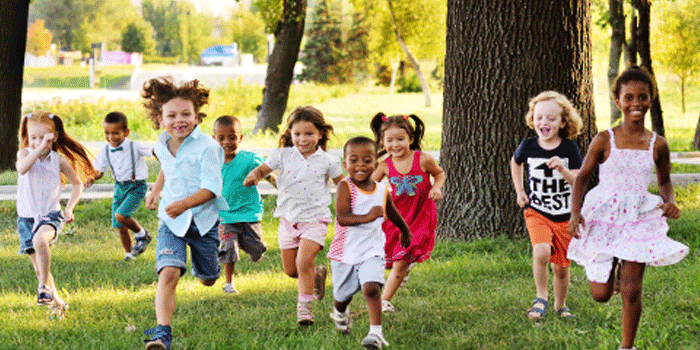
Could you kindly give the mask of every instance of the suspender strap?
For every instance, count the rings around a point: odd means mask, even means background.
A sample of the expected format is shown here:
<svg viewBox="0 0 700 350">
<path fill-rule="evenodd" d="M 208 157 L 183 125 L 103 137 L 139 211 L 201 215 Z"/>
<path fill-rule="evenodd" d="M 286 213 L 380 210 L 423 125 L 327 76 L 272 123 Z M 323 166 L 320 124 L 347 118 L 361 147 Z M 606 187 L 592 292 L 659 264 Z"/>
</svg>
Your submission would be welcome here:
<svg viewBox="0 0 700 350">
<path fill-rule="evenodd" d="M 110 154 L 109 144 L 108 144 L 106 145 L 105 146 L 105 152 L 107 163 L 111 170 L 114 178 L 116 182 L 116 175 L 113 167 L 111 162 L 109 154 Z"/>
<path fill-rule="evenodd" d="M 135 170 L 136 166 L 136 159 L 134 151 L 134 142 L 131 142 L 130 145 L 131 160 L 132 168 L 132 175 L 131 179 L 132 181 L 136 180 Z M 106 158 L 108 165 L 110 168 L 114 177 L 115 181 L 117 181 L 116 176 L 116 174 L 112 165 L 109 154 L 110 154 L 109 144 L 108 143 L 105 147 L 105 152 Z"/>
</svg>

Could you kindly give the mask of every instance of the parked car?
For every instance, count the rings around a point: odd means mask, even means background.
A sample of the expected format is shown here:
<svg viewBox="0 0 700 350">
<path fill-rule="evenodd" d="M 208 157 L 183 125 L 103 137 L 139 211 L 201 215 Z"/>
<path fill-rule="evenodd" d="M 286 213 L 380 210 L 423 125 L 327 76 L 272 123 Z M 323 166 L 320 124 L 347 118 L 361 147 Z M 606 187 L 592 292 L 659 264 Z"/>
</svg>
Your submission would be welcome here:
<svg viewBox="0 0 700 350">
<path fill-rule="evenodd" d="M 236 43 L 232 43 L 231 45 L 217 45 L 209 47 L 200 53 L 200 65 L 206 65 L 233 66 L 239 65 L 240 61 L 240 54 Z"/>
</svg>

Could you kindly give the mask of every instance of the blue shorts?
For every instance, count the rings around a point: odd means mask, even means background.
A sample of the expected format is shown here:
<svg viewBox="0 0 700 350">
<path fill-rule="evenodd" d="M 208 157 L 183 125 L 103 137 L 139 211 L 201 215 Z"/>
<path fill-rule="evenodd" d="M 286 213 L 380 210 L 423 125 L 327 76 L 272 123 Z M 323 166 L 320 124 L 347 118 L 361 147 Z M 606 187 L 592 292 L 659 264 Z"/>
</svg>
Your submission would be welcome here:
<svg viewBox="0 0 700 350">
<path fill-rule="evenodd" d="M 63 227 L 65 220 L 61 211 L 54 211 L 41 218 L 36 226 L 36 230 L 34 230 L 34 218 L 22 217 L 18 217 L 17 222 L 17 228 L 20 244 L 19 254 L 30 254 L 34 253 L 33 242 L 33 238 L 35 234 L 41 226 L 46 225 L 52 226 L 56 232 L 50 243 L 53 243 L 57 238 Z"/>
<path fill-rule="evenodd" d="M 156 272 L 158 273 L 165 267 L 176 267 L 181 269 L 181 277 L 185 273 L 187 266 L 187 245 L 190 245 L 192 264 L 192 275 L 202 280 L 216 280 L 220 274 L 220 267 L 217 260 L 218 254 L 219 239 L 218 234 L 218 222 L 202 237 L 199 231 L 193 221 L 184 237 L 177 237 L 166 225 L 161 222 L 158 231 L 156 251 Z"/>
<path fill-rule="evenodd" d="M 139 208 L 145 197 L 147 190 L 147 185 L 145 180 L 138 180 L 140 181 L 115 182 L 114 189 L 112 207 L 112 226 L 117 228 L 122 226 L 116 219 L 115 215 L 118 214 L 128 218 L 132 216 L 135 211 Z"/>
</svg>

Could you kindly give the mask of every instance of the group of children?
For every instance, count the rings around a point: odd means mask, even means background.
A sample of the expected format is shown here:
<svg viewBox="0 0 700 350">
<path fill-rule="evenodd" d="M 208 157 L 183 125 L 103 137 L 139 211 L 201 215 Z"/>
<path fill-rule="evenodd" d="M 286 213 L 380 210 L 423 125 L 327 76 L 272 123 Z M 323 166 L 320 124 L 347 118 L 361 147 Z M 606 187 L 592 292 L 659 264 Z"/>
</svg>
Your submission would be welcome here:
<svg viewBox="0 0 700 350">
<path fill-rule="evenodd" d="M 51 271 L 49 244 L 56 239 L 64 223 L 74 221 L 73 210 L 85 185 L 89 185 L 110 167 L 115 179 L 112 225 L 118 229 L 126 261 L 144 252 L 152 236 L 131 217 L 143 199 L 149 209 L 157 209 L 159 222 L 156 253 L 157 288 L 155 300 L 156 327 L 147 331 L 146 349 L 170 349 L 177 282 L 185 272 L 189 245 L 193 273 L 205 286 L 212 286 L 220 275 L 220 264 L 225 265 L 225 293 L 237 293 L 232 277 L 242 248 L 254 262 L 262 258 L 267 249 L 261 235 L 262 203 L 256 185 L 265 178 L 279 189 L 274 216 L 279 218 L 278 239 L 284 273 L 298 281 L 297 324 L 313 325 L 312 302 L 324 298 L 327 269 L 314 261 L 324 247 L 331 218 L 329 179 L 337 185 L 335 234 L 326 255 L 331 261 L 334 307 L 330 317 L 339 331 L 348 332 L 352 326 L 347 306 L 360 289 L 366 301 L 371 326 L 361 345 L 374 350 L 388 345 L 381 328 L 382 314 L 396 311 L 390 300 L 406 281 L 412 264 L 429 259 L 434 245 L 437 216 L 435 202 L 441 199 L 445 173 L 431 156 L 419 150 L 425 127 L 417 115 L 375 115 L 369 124 L 376 138 L 354 137 L 343 146 L 343 161 L 325 151 L 333 128 L 315 107 L 298 107 L 289 115 L 278 145 L 266 160 L 254 153 L 237 149 L 243 138 L 239 119 L 225 115 L 215 120 L 213 138 L 201 132 L 202 106 L 208 103 L 209 91 L 196 80 L 178 85 L 167 77 L 148 80 L 142 92 L 145 108 L 156 129 L 164 128 L 153 150 L 128 139 L 129 131 L 125 115 L 113 112 L 104 118 L 105 137 L 109 144 L 100 150 L 93 166 L 85 149 L 66 134 L 60 117 L 44 111 L 24 116 L 20 130 L 20 149 L 17 156 L 18 185 L 17 224 L 22 253 L 28 253 L 38 279 L 37 305 L 52 305 L 64 310 L 67 304 L 58 296 Z M 582 128 L 581 118 L 566 97 L 550 90 L 531 99 L 525 121 L 538 135 L 521 142 L 510 163 L 518 206 L 522 206 L 533 249 L 533 273 L 537 294 L 526 314 L 530 319 L 543 319 L 548 308 L 548 262 L 552 262 L 555 312 L 562 317 L 575 317 L 566 305 L 570 259 L 584 266 L 594 300 L 607 301 L 618 288 L 623 300 L 623 327 L 621 349 L 632 348 L 641 312 L 641 291 L 644 266 L 674 264 L 687 255 L 689 248 L 667 237 L 666 218 L 678 218 L 670 177 L 670 159 L 667 141 L 644 128 L 644 117 L 656 92 L 651 78 L 638 67 L 629 68 L 618 77 L 612 94 L 624 117 L 621 124 L 595 136 L 584 160 L 572 140 Z M 147 169 L 143 158 L 154 155 L 162 166 L 151 192 L 146 196 Z M 63 211 L 58 201 L 64 179 L 72 184 L 72 193 Z M 656 168 L 660 197 L 647 192 L 648 178 Z M 600 183 L 583 198 L 586 186 L 596 167 L 600 168 Z M 383 267 L 392 269 L 385 281 Z M 129 231 L 136 235 L 133 247 Z M 526 169 L 528 187 L 523 182 Z"/>
<path fill-rule="evenodd" d="M 296 108 L 289 116 L 279 143 L 266 160 L 255 153 L 237 149 L 243 138 L 240 120 L 231 116 L 221 116 L 213 124 L 213 137 L 204 134 L 198 127 L 205 115 L 200 108 L 208 103 L 209 91 L 196 80 L 178 85 L 169 78 L 156 78 L 145 83 L 142 93 L 145 108 L 156 129 L 164 129 L 153 149 L 128 139 L 129 131 L 126 116 L 119 112 L 109 113 L 104 119 L 106 146 L 100 149 L 93 165 L 85 149 L 66 135 L 60 117 L 44 111 L 24 116 L 20 133 L 21 148 L 18 154 L 18 229 L 23 253 L 29 254 L 39 281 L 37 304 L 64 307 L 68 305 L 58 296 L 50 269 L 49 244 L 56 239 L 64 223 L 73 221 L 73 210 L 85 185 L 89 186 L 110 168 L 115 180 L 111 224 L 118 229 L 126 260 L 132 260 L 145 251 L 152 237 L 132 216 L 143 200 L 149 209 L 157 210 L 159 222 L 156 244 L 156 268 L 158 279 L 155 299 L 156 327 L 147 330 L 146 349 L 170 349 L 172 338 L 172 320 L 176 305 L 176 287 L 187 266 L 187 245 L 192 259 L 191 273 L 207 286 L 213 285 L 220 275 L 220 264 L 224 265 L 225 293 L 238 293 L 232 278 L 242 248 L 254 262 L 260 260 L 267 250 L 260 223 L 263 210 L 261 198 L 256 186 L 263 178 L 278 188 L 275 216 L 279 218 L 279 245 L 284 273 L 298 281 L 297 322 L 303 326 L 314 324 L 312 303 L 324 297 L 327 271 L 324 265 L 315 266 L 315 258 L 324 248 L 331 218 L 329 180 L 338 185 L 336 204 L 336 232 L 328 252 L 333 276 L 334 311 L 330 316 L 339 330 L 347 333 L 351 326 L 347 307 L 356 292 L 363 290 L 370 314 L 370 329 L 362 344 L 366 348 L 380 348 L 388 344 L 382 334 L 381 313 L 395 311 L 389 301 L 406 277 L 409 265 L 429 258 L 435 241 L 436 211 L 434 201 L 440 199 L 445 176 L 433 158 L 419 151 L 425 127 L 417 116 L 374 116 L 371 127 L 378 139 L 359 137 L 349 140 L 344 148 L 344 162 L 325 151 L 333 129 L 318 109 L 309 106 Z M 148 173 L 144 157 L 155 156 L 162 166 L 150 193 L 146 194 Z M 61 175 L 72 184 L 73 191 L 64 211 L 60 209 Z M 384 268 L 394 266 L 383 295 Z M 391 196 L 386 184 L 379 182 L 385 175 L 392 184 Z M 390 154 L 384 162 L 377 162 L 382 150 Z M 133 247 L 129 230 L 136 236 Z"/>
</svg>

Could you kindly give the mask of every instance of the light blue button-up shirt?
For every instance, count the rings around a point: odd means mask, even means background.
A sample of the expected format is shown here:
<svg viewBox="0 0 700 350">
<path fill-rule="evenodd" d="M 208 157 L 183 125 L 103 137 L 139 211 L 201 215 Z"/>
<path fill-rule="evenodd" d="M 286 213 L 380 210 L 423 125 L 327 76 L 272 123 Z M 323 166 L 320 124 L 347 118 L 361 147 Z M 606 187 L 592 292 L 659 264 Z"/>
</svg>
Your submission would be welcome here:
<svg viewBox="0 0 700 350">
<path fill-rule="evenodd" d="M 190 222 L 182 220 L 171 220 L 164 210 L 169 204 L 187 197 L 202 189 L 207 189 L 217 197 L 205 203 L 189 209 L 193 221 L 202 236 L 214 227 L 218 219 L 218 212 L 229 208 L 221 196 L 222 184 L 222 174 L 221 170 L 224 159 L 223 149 L 214 139 L 205 135 L 197 125 L 180 146 L 175 157 L 168 149 L 166 141 L 171 137 L 169 133 L 163 132 L 159 137 L 154 149 L 154 153 L 160 162 L 165 178 L 164 186 L 158 210 L 158 218 L 164 222 L 169 221 L 168 229 L 177 234 L 187 232 Z M 188 215 L 186 212 L 180 215 Z M 178 227 L 169 226 L 174 225 Z"/>
</svg>

